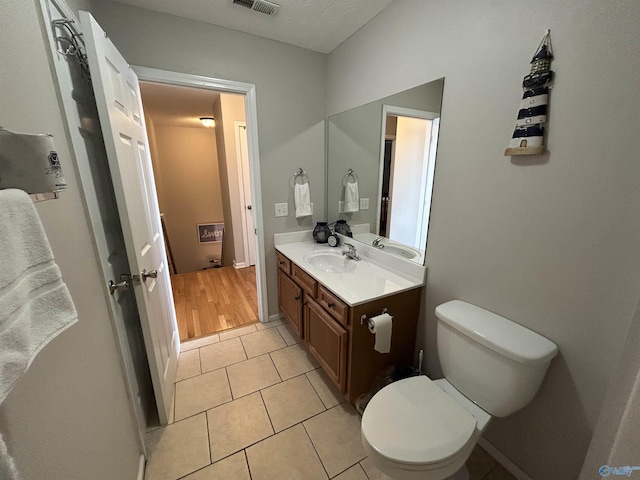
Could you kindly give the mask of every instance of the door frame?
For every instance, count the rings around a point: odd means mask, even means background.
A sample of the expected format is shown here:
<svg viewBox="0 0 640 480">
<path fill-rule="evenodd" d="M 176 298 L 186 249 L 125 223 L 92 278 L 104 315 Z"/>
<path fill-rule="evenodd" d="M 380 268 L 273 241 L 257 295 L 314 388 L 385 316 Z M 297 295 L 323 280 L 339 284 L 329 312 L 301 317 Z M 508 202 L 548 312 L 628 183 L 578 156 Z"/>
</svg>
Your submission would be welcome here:
<svg viewBox="0 0 640 480">
<path fill-rule="evenodd" d="M 243 208 L 241 209 L 242 225 L 243 246 L 244 256 L 244 266 L 247 267 L 251 265 L 250 260 L 250 244 L 252 238 L 255 242 L 255 235 L 247 229 L 247 216 L 248 214 L 246 206 L 245 189 L 245 159 L 242 155 L 241 136 L 240 129 L 244 127 L 246 132 L 246 121 L 234 121 L 234 132 L 237 156 L 238 182 L 239 189 L 242 193 L 242 198 Z M 251 196 L 251 204 L 253 209 L 254 198 Z M 251 168 L 249 164 L 249 173 L 250 175 Z M 254 229 L 255 227 L 255 219 L 254 221 Z"/>
<path fill-rule="evenodd" d="M 178 86 L 191 87 L 213 90 L 225 93 L 242 94 L 245 98 L 245 115 L 247 131 L 247 136 L 252 203 L 254 212 L 254 226 L 256 230 L 256 280 L 258 304 L 258 315 L 260 322 L 268 322 L 268 306 L 265 257 L 265 249 L 262 207 L 262 199 L 260 179 L 260 169 L 258 135 L 256 89 L 254 84 L 214 78 L 132 65 L 132 69 L 137 74 L 139 81 L 144 81 Z"/>
</svg>

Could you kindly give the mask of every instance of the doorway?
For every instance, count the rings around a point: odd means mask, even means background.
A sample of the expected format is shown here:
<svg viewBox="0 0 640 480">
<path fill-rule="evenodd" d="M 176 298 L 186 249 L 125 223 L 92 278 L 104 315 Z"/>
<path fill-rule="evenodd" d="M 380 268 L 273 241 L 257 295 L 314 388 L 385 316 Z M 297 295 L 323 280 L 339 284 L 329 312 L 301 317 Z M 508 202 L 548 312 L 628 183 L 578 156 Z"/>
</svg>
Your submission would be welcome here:
<svg viewBox="0 0 640 480">
<path fill-rule="evenodd" d="M 247 136 L 245 95 L 195 87 L 145 81 L 140 80 L 140 85 L 158 198 L 162 218 L 180 342 L 217 333 L 228 329 L 258 322 L 259 318 L 255 260 L 256 243 L 251 186 L 251 167 Z"/>
</svg>

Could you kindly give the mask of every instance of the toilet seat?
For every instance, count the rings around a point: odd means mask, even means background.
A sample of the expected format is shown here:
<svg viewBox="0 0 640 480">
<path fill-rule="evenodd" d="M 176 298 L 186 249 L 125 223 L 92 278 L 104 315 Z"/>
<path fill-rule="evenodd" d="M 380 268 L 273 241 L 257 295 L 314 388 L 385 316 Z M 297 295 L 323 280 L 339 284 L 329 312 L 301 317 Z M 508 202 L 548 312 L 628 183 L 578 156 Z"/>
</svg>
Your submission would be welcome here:
<svg viewBox="0 0 640 480">
<path fill-rule="evenodd" d="M 469 444 L 475 444 L 476 419 L 426 376 L 418 376 L 395 382 L 385 387 L 373 396 L 366 408 L 362 418 L 362 432 L 364 444 L 388 463 L 401 470 L 423 470 L 438 469 L 457 462 L 461 456 L 466 460 Z"/>
</svg>

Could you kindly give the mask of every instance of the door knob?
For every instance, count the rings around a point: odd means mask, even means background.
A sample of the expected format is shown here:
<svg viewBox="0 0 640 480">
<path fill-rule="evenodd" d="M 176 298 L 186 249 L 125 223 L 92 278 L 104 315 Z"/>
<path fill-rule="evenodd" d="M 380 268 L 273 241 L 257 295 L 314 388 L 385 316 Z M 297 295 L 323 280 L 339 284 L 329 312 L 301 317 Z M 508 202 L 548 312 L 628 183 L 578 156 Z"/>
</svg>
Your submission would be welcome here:
<svg viewBox="0 0 640 480">
<path fill-rule="evenodd" d="M 248 205 L 247 208 L 248 210 L 252 210 L 252 205 Z"/>
<path fill-rule="evenodd" d="M 142 281 L 146 281 L 149 278 L 157 278 L 158 275 L 157 270 L 152 270 L 147 272 L 146 269 L 143 269 L 141 273 L 141 275 Z"/>
<path fill-rule="evenodd" d="M 111 296 L 117 291 L 127 289 L 130 287 L 131 276 L 127 274 L 121 274 L 120 278 L 120 282 L 115 283 L 110 279 L 108 286 L 110 294 Z"/>
</svg>

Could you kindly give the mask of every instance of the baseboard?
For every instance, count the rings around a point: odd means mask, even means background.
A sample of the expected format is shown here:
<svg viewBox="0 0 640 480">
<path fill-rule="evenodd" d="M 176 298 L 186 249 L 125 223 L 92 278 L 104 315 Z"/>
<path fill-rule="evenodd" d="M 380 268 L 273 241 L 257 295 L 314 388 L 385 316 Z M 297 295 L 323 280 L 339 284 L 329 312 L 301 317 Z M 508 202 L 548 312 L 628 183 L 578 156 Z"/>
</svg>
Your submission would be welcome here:
<svg viewBox="0 0 640 480">
<path fill-rule="evenodd" d="M 278 314 L 270 315 L 268 318 L 268 322 L 276 321 L 281 319 L 283 318 L 281 314 L 280 313 L 276 313 Z"/>
<path fill-rule="evenodd" d="M 239 269 L 244 268 L 247 266 L 245 262 L 236 263 L 234 259 L 233 265 L 235 269 Z"/>
<path fill-rule="evenodd" d="M 139 467 L 138 471 L 137 480 L 144 480 L 145 472 L 145 462 L 146 464 L 145 456 L 141 453 L 139 460 Z"/>
<path fill-rule="evenodd" d="M 502 466 L 518 480 L 534 480 L 524 472 L 501 452 L 492 444 L 483 437 L 479 437 L 478 444 Z"/>
</svg>

